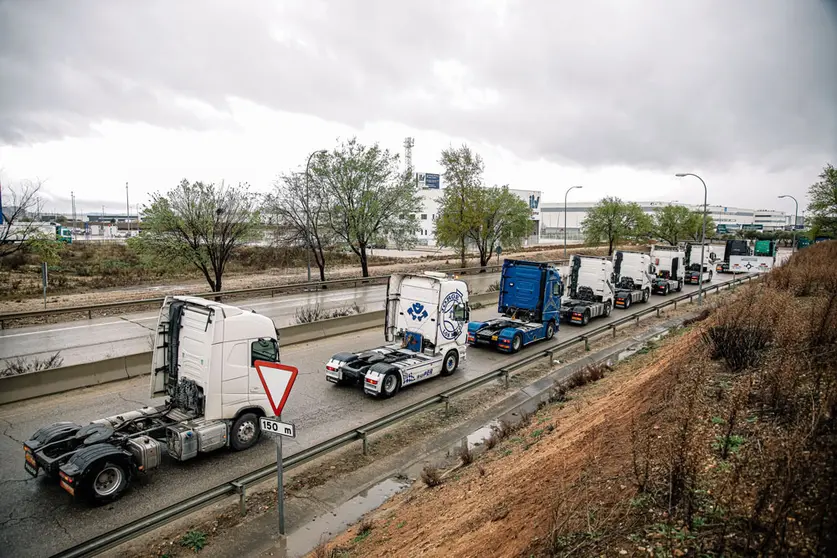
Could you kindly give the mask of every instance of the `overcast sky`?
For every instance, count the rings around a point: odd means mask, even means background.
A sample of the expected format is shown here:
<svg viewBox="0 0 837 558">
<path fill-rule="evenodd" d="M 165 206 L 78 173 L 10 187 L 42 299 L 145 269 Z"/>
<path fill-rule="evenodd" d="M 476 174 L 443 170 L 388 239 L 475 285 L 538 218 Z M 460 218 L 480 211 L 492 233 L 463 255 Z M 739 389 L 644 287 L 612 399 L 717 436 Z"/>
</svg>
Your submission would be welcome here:
<svg viewBox="0 0 837 558">
<path fill-rule="evenodd" d="M 696 172 L 708 182 L 710 204 L 793 210 L 778 194 L 795 194 L 803 207 L 805 192 L 826 162 L 837 163 L 837 3 L 833 0 L 542 0 L 305 1 L 165 0 L 0 0 L 0 176 L 4 185 L 39 176 L 55 209 L 67 211 L 72 190 L 82 211 L 125 210 L 125 182 L 130 184 L 131 205 L 145 202 L 149 192 L 174 186 L 181 178 L 248 183 L 265 192 L 276 174 L 302 166 L 308 153 L 354 135 L 402 154 L 404 136 L 415 136 L 414 165 L 418 171 L 437 172 L 440 149 L 466 141 L 485 157 L 487 182 L 544 191 L 543 201 L 561 201 L 568 185 L 584 185 L 570 195 L 576 202 L 610 195 L 635 200 L 703 201 L 700 182 L 673 178 L 674 171 Z"/>
</svg>

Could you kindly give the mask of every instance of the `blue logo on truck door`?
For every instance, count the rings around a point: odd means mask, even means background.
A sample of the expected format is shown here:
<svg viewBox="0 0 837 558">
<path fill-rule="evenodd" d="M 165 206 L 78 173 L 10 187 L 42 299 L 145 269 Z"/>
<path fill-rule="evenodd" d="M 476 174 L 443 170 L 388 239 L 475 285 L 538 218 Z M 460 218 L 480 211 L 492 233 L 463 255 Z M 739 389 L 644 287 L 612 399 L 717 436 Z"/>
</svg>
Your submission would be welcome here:
<svg viewBox="0 0 837 558">
<path fill-rule="evenodd" d="M 441 333 L 444 338 L 451 340 L 458 338 L 462 331 L 463 323 L 454 319 L 454 310 L 457 304 L 464 304 L 464 299 L 461 292 L 456 291 L 447 295 L 442 302 L 441 307 L 442 322 Z"/>
<path fill-rule="evenodd" d="M 414 320 L 420 321 L 428 317 L 428 314 L 423 304 L 417 302 L 408 308 L 407 312 L 411 317 Z"/>
</svg>

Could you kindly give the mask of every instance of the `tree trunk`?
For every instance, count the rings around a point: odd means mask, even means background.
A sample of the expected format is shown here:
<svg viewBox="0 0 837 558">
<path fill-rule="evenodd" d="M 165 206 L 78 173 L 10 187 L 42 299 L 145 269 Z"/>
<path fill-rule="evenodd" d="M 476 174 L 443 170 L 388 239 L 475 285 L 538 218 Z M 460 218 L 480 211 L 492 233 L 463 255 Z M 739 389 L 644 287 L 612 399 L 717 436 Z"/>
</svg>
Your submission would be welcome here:
<svg viewBox="0 0 837 558">
<path fill-rule="evenodd" d="M 461 240 L 460 245 L 460 252 L 461 268 L 465 268 L 467 264 L 466 260 L 465 241 L 464 236 Z"/>
<path fill-rule="evenodd" d="M 368 263 L 366 249 L 366 245 L 362 243 L 359 247 L 361 264 L 362 270 L 362 277 L 369 277 Z"/>
<path fill-rule="evenodd" d="M 609 250 L 608 255 L 611 256 L 612 256 L 613 252 L 613 248 L 614 240 L 612 237 L 609 240 Z"/>
</svg>

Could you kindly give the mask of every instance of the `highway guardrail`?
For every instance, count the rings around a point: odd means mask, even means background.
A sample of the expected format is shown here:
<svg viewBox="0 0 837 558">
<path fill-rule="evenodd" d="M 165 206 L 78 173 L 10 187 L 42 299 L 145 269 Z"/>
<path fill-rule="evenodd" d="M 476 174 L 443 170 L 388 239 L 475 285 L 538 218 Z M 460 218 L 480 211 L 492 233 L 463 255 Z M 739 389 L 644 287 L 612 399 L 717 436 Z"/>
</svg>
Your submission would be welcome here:
<svg viewBox="0 0 837 558">
<path fill-rule="evenodd" d="M 446 391 L 410 405 L 284 458 L 282 462 L 284 470 L 288 470 L 357 441 L 362 441 L 364 454 L 366 453 L 369 435 L 388 427 L 402 420 L 440 404 L 449 404 L 451 397 L 464 393 L 497 379 L 503 379 L 508 387 L 508 374 L 545 358 L 553 359 L 556 353 L 566 350 L 579 343 L 589 346 L 590 339 L 615 331 L 621 326 L 638 322 L 639 318 L 656 312 L 670 305 L 676 306 L 678 302 L 690 301 L 697 297 L 696 291 L 662 301 L 663 302 L 587 332 L 583 336 L 558 343 L 541 351 L 504 365 L 452 388 Z M 54 555 L 53 558 L 77 558 L 96 555 L 227 497 L 239 495 L 241 512 L 246 514 L 246 492 L 248 487 L 275 476 L 278 465 L 271 464 L 145 516 Z M 752 280 L 755 276 L 749 275 L 712 286 L 704 290 L 705 294 Z"/>
</svg>

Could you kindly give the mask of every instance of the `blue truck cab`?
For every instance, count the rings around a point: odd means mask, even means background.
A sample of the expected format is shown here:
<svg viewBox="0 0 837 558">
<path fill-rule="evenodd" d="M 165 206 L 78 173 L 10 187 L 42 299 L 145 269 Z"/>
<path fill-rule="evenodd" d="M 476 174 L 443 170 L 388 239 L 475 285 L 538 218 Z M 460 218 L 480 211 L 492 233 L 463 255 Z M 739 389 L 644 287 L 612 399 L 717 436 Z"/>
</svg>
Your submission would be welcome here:
<svg viewBox="0 0 837 558">
<path fill-rule="evenodd" d="M 543 339 L 551 339 L 558 329 L 563 285 L 558 268 L 551 264 L 507 259 L 503 264 L 500 282 L 498 311 L 502 316 L 482 322 L 469 322 L 468 327 L 467 341 L 469 345 L 491 345 L 501 352 L 514 353 L 518 351 L 524 346 Z"/>
</svg>

